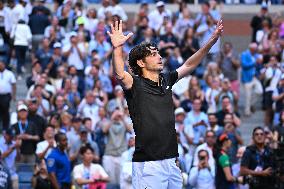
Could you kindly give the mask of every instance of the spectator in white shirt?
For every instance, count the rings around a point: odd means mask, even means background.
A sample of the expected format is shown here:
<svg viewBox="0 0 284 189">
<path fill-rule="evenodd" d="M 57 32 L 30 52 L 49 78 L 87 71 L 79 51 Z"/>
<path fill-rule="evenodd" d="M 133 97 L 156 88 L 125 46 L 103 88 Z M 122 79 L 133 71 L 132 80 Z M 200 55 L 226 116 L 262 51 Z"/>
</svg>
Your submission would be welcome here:
<svg viewBox="0 0 284 189">
<path fill-rule="evenodd" d="M 14 38 L 14 45 L 16 54 L 17 64 L 17 72 L 18 76 L 24 71 L 24 67 L 26 55 L 26 52 L 28 49 L 29 44 L 32 38 L 32 34 L 30 28 L 25 22 L 24 20 L 20 19 L 18 23 L 12 28 L 12 31 L 10 36 L 13 40 Z M 17 79 L 21 79 L 21 77 L 17 77 L 19 78 Z"/>
<path fill-rule="evenodd" d="M 100 119 L 98 114 L 99 108 L 99 106 L 92 91 L 87 91 L 85 97 L 85 98 L 78 107 L 78 112 L 83 118 L 88 117 L 92 119 L 92 125 L 93 123 L 92 129 Z"/>
<path fill-rule="evenodd" d="M 25 8 L 28 2 L 28 0 L 20 0 L 18 4 L 14 4 L 16 3 L 14 1 L 10 2 L 11 10 L 11 23 L 13 28 L 16 25 L 20 19 L 23 19 L 27 24 L 28 22 L 28 15 L 26 14 L 26 10 Z"/>
<path fill-rule="evenodd" d="M 202 149 L 198 151 L 198 157 L 199 161 L 198 165 L 193 167 L 190 172 L 189 177 L 189 184 L 195 188 L 196 189 L 215 189 L 215 167 L 211 167 L 208 160 L 209 160 L 209 154 L 207 150 Z"/>
<path fill-rule="evenodd" d="M 112 0 L 110 1 L 112 6 L 111 9 L 112 15 L 118 15 L 123 21 L 127 21 L 128 18 L 126 13 L 124 9 L 119 5 L 119 0 Z"/>
<path fill-rule="evenodd" d="M 83 43 L 78 43 L 78 39 L 77 34 L 76 32 L 71 32 L 70 37 L 70 43 L 66 44 L 63 48 L 63 53 L 67 58 L 67 62 L 69 66 L 75 66 L 75 67 L 77 71 L 78 75 L 83 75 L 84 65 L 85 53 L 85 49 Z"/>
<path fill-rule="evenodd" d="M 73 170 L 73 176 L 76 184 L 79 185 L 79 189 L 86 188 L 84 187 L 93 188 L 105 188 L 106 186 L 106 182 L 110 181 L 109 180 L 109 177 L 102 166 L 101 165 L 92 163 L 93 159 L 94 150 L 89 146 L 85 146 L 80 149 L 80 154 L 82 155 L 83 159 L 83 163 L 75 166 Z"/>
<path fill-rule="evenodd" d="M 265 117 L 264 122 L 266 127 L 267 126 L 272 126 L 273 116 L 273 110 L 272 108 L 273 100 L 272 98 L 273 92 L 277 87 L 277 85 L 281 77 L 282 73 L 280 66 L 279 67 L 277 57 L 272 55 L 267 65 L 267 69 L 265 71 L 264 76 L 265 74 L 264 84 L 265 90 L 264 97 Z"/>
<path fill-rule="evenodd" d="M 0 32 L 3 38 L 5 43 L 8 43 L 10 38 L 8 35 L 9 32 L 10 34 L 11 26 L 10 15 L 10 11 L 8 7 L 4 6 L 4 0 L 1 0 L 0 3 Z"/>
<path fill-rule="evenodd" d="M 102 0 L 101 5 L 103 5 L 99 8 L 97 13 L 99 21 L 100 20 L 105 20 L 106 16 L 106 13 L 111 11 L 112 6 L 111 8 L 110 4 L 110 0 Z"/>
<path fill-rule="evenodd" d="M 53 126 L 52 125 L 48 125 L 45 130 L 44 137 L 45 140 L 41 142 L 37 143 L 36 154 L 39 159 L 46 159 L 51 152 L 52 150 L 52 148 L 56 147 L 56 143 L 54 138 L 55 134 L 55 131 Z"/>
<path fill-rule="evenodd" d="M 185 127 L 185 123 L 184 122 L 186 114 L 183 108 L 181 107 L 180 107 L 176 109 L 174 113 L 175 113 L 175 128 L 177 133 L 179 133 L 180 137 L 180 141 L 181 145 L 187 148 L 188 151 L 189 147 L 193 142 L 193 128 L 191 127 Z"/>
<path fill-rule="evenodd" d="M 165 16 L 166 17 L 171 18 L 172 14 L 171 13 L 168 9 L 165 9 L 165 5 L 163 1 L 160 1 L 156 3 L 156 5 L 157 9 L 151 12 L 150 13 L 148 17 L 149 19 L 149 27 L 153 28 L 156 31 L 160 30 L 159 29 L 162 25 Z"/>
<path fill-rule="evenodd" d="M 2 120 L 2 126 L 3 130 L 4 130 L 8 129 L 10 120 L 9 110 L 10 106 L 10 103 L 11 99 L 16 100 L 16 80 L 14 75 L 11 71 L 6 69 L 5 64 L 3 61 L 0 61 L 0 123 Z"/>
</svg>

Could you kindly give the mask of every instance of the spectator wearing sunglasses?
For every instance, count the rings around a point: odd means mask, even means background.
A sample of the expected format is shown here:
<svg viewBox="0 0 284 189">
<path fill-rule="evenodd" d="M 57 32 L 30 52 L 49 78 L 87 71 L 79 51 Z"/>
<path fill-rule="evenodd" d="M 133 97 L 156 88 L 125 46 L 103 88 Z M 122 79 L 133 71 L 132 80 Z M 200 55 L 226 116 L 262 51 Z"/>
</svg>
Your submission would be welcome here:
<svg viewBox="0 0 284 189">
<path fill-rule="evenodd" d="M 270 189 L 274 188 L 274 184 L 272 176 L 273 168 L 273 158 L 272 151 L 269 147 L 265 145 L 265 130 L 261 127 L 255 127 L 252 134 L 253 144 L 247 147 L 242 158 L 241 163 L 240 174 L 244 176 L 248 176 L 249 175 L 253 177 L 256 182 L 251 183 L 249 188 L 252 189 L 256 189 L 265 188 Z"/>
</svg>

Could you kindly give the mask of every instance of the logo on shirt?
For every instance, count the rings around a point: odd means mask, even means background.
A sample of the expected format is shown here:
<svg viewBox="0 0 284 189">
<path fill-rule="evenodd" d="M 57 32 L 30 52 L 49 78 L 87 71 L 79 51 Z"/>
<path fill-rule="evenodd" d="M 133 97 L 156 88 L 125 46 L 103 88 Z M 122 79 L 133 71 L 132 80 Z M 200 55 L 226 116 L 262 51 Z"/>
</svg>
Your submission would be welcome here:
<svg viewBox="0 0 284 189">
<path fill-rule="evenodd" d="M 167 86 L 166 89 L 169 89 L 170 87 L 171 86 Z"/>
<path fill-rule="evenodd" d="M 47 162 L 47 166 L 49 167 L 53 167 L 55 162 L 56 161 L 52 158 L 53 159 L 48 159 Z"/>
</svg>

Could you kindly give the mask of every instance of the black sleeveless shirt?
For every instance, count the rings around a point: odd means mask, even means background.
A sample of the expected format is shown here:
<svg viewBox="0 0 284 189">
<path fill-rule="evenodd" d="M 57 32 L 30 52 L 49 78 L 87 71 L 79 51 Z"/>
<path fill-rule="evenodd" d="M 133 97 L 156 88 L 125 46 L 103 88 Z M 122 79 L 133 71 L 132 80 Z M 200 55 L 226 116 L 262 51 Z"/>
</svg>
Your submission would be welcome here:
<svg viewBox="0 0 284 189">
<path fill-rule="evenodd" d="M 173 158 L 178 156 L 177 140 L 175 127 L 174 106 L 172 98 L 172 87 L 178 78 L 178 73 L 174 71 L 166 74 L 161 73 L 159 77 L 160 85 L 146 78 L 135 76 L 133 76 L 133 83 L 132 88 L 124 91 L 133 125 L 136 136 L 135 141 L 135 151 L 133 157 L 133 162 L 139 162 L 159 160 Z"/>
</svg>

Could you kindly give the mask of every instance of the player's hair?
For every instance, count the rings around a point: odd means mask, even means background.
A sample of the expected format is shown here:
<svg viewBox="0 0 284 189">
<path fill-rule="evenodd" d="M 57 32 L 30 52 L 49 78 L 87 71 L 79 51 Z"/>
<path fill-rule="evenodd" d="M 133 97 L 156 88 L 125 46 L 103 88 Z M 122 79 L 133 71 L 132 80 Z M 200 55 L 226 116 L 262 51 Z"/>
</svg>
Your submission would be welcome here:
<svg viewBox="0 0 284 189">
<path fill-rule="evenodd" d="M 135 75 L 141 76 L 142 74 L 142 70 L 140 66 L 137 63 L 138 60 L 142 60 L 144 61 L 146 57 L 150 55 L 151 54 L 151 50 L 158 50 L 158 48 L 156 44 L 154 43 L 142 43 L 138 45 L 137 45 L 130 51 L 129 56 L 129 65 L 132 71 Z"/>
</svg>

